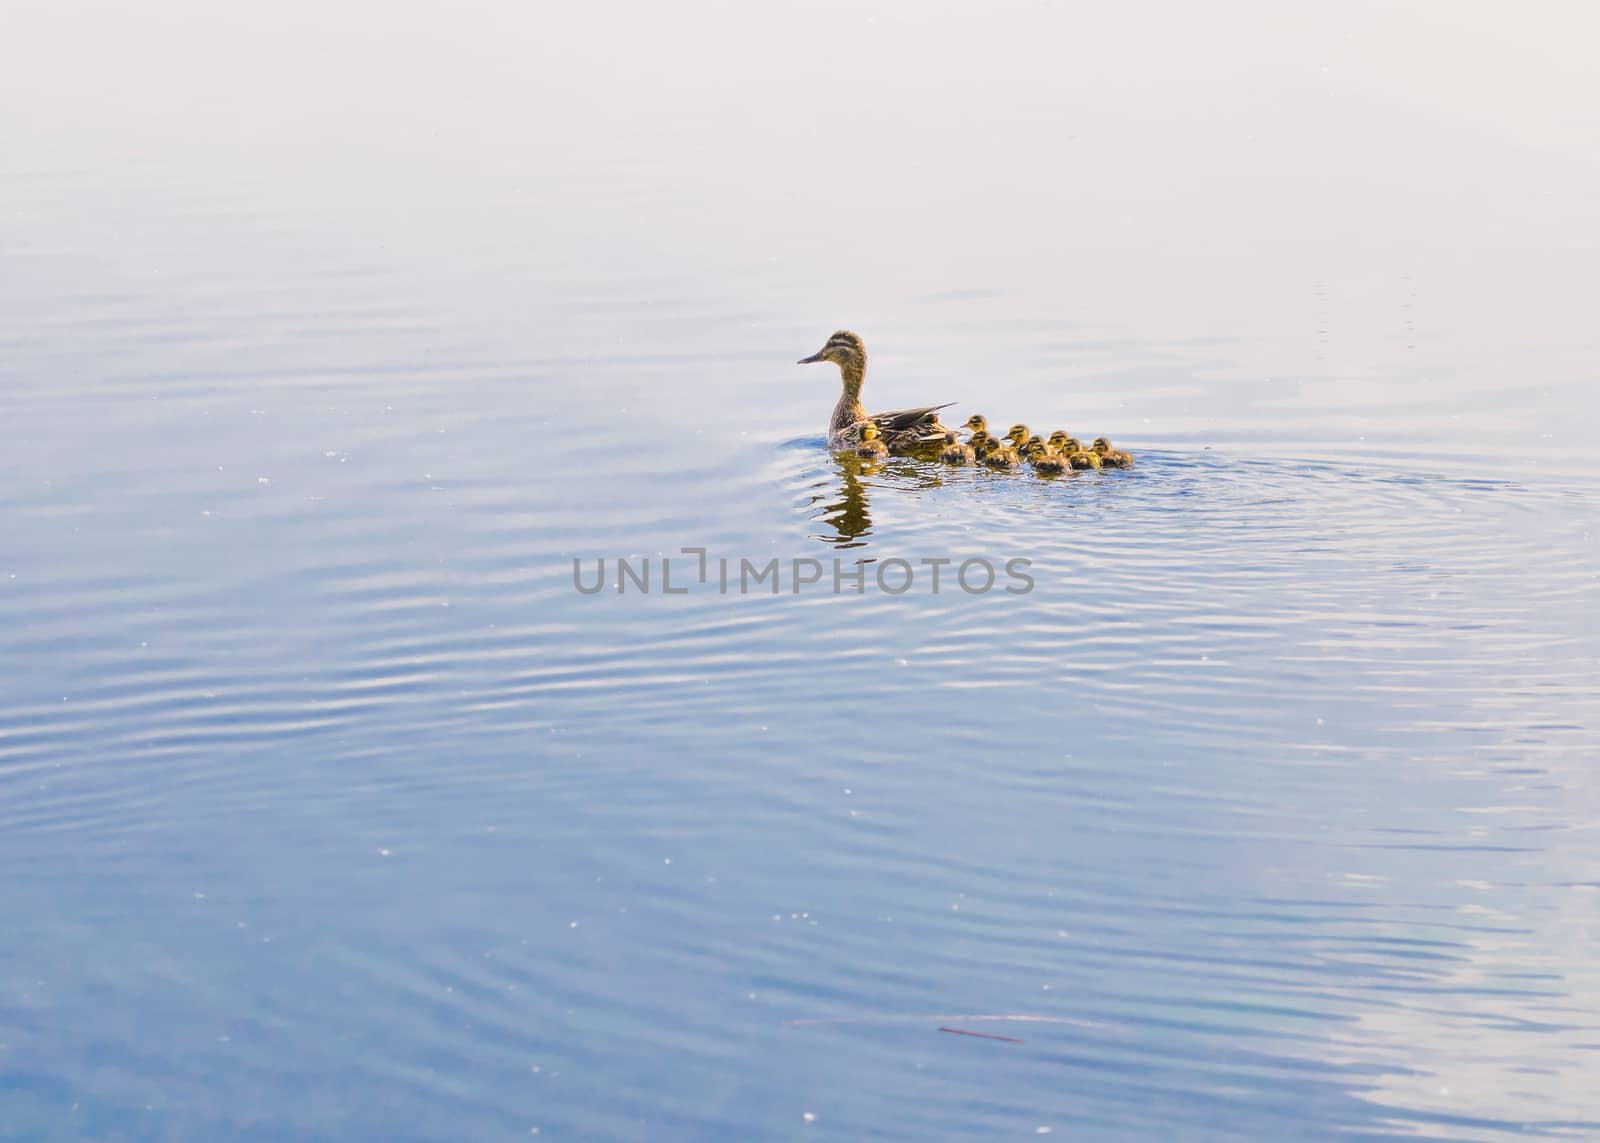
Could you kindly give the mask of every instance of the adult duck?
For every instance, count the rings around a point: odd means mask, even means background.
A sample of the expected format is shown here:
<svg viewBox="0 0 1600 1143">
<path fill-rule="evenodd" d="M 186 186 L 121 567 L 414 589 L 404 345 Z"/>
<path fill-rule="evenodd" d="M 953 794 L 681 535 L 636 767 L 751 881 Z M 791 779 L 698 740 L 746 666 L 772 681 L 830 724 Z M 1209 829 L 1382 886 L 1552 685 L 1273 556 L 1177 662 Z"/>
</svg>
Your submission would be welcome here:
<svg viewBox="0 0 1600 1143">
<path fill-rule="evenodd" d="M 938 421 L 938 411 L 949 404 L 869 414 L 861 401 L 866 365 L 866 351 L 861 338 L 851 331 L 841 330 L 834 333 L 817 353 L 799 360 L 800 365 L 830 360 L 841 369 L 842 392 L 828 425 L 828 446 L 833 449 L 852 449 L 861 442 L 862 428 L 869 422 L 876 425 L 881 439 L 890 452 L 899 453 L 926 450 L 944 443 L 948 429 Z"/>
</svg>

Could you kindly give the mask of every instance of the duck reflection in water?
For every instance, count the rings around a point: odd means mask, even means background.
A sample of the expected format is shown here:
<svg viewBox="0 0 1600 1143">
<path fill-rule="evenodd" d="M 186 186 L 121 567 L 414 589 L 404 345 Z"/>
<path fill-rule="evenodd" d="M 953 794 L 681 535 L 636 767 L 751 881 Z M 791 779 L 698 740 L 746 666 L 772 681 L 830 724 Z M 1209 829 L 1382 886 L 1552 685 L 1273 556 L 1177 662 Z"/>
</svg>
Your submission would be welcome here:
<svg viewBox="0 0 1600 1143">
<path fill-rule="evenodd" d="M 815 514 L 831 531 L 815 536 L 821 541 L 840 548 L 865 546 L 873 527 L 869 506 L 869 488 L 908 492 L 929 489 L 944 484 L 951 470 L 897 457 L 871 458 L 859 456 L 852 449 L 834 452 L 832 465 L 810 499 Z"/>
<path fill-rule="evenodd" d="M 871 534 L 872 525 L 866 489 L 861 479 L 862 469 L 875 470 L 881 467 L 878 462 L 861 458 L 852 453 L 844 452 L 836 455 L 836 482 L 830 481 L 827 489 L 811 497 L 813 505 L 822 504 L 818 516 L 832 530 L 832 534 L 819 534 L 817 538 L 836 547 L 848 548 L 865 546 L 865 537 Z"/>
</svg>

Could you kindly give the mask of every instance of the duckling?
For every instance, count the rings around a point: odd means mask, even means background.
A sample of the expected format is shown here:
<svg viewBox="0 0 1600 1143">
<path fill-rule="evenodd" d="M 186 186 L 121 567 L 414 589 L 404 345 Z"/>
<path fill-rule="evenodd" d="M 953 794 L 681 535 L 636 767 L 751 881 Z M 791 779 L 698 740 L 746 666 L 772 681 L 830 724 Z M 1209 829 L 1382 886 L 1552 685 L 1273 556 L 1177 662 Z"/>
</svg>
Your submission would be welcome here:
<svg viewBox="0 0 1600 1143">
<path fill-rule="evenodd" d="M 1092 445 L 1092 451 L 1099 456 L 1102 468 L 1131 468 L 1133 464 L 1133 456 L 1125 451 L 1113 448 L 1108 438 L 1102 437 L 1096 437 Z"/>
<path fill-rule="evenodd" d="M 1048 442 L 1032 435 L 1024 448 L 1023 456 L 1040 474 L 1051 474 L 1063 472 L 1069 467 L 1065 456 Z"/>
<path fill-rule="evenodd" d="M 1057 429 L 1052 432 L 1046 441 L 1051 447 L 1057 451 L 1062 451 L 1065 444 L 1070 438 L 1069 434 L 1063 429 Z"/>
<path fill-rule="evenodd" d="M 854 448 L 856 455 L 866 459 L 875 459 L 887 456 L 889 451 L 887 444 L 881 438 L 880 431 L 876 422 L 868 421 L 859 429 L 859 442 Z"/>
<path fill-rule="evenodd" d="M 962 425 L 975 435 L 987 433 L 987 425 L 986 418 L 981 414 L 974 414 Z"/>
<path fill-rule="evenodd" d="M 1004 442 L 990 438 L 991 446 L 982 454 L 981 463 L 990 468 L 1000 470 L 1011 470 L 1018 467 L 1020 459 L 1016 450 Z"/>
<path fill-rule="evenodd" d="M 953 465 L 970 465 L 975 463 L 976 455 L 974 445 L 961 443 L 955 431 L 951 430 L 945 437 L 946 444 L 939 457 L 941 462 Z"/>
<path fill-rule="evenodd" d="M 1005 439 L 1011 442 L 1012 447 L 1019 449 L 1025 444 L 1031 435 L 1028 427 L 1024 424 L 1019 423 L 1012 426 L 1005 435 Z"/>
<path fill-rule="evenodd" d="M 1067 462 L 1072 469 L 1077 470 L 1099 469 L 1101 465 L 1100 457 L 1095 453 L 1085 449 L 1077 439 L 1069 437 L 1061 450 Z"/>
</svg>

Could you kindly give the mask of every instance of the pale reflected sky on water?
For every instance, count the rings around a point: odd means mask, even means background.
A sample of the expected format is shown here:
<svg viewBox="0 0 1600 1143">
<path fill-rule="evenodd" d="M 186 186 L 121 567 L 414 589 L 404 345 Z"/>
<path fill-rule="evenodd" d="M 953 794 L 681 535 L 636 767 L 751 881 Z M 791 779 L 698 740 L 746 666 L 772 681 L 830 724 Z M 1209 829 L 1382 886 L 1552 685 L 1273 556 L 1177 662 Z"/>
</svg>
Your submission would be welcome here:
<svg viewBox="0 0 1600 1143">
<path fill-rule="evenodd" d="M 624 1137 L 646 1120 L 682 1137 L 784 1137 L 820 1099 L 844 1138 L 987 1138 L 1044 1122 L 1127 1140 L 1197 1121 L 1226 1138 L 1392 1136 L 1577 1138 L 1600 1121 L 1594 928 L 1595 427 L 1600 409 L 1600 4 L 1176 4 L 62 4 L 12 0 L 0 44 L 0 506 L 0 650 L 16 674 L 0 745 L 0 863 L 30 870 L 0 895 L 21 936 L 0 937 L 0 1131 L 59 1130 L 69 1106 L 101 1137 L 219 1137 L 244 1122 L 307 1138 L 365 1099 L 373 1135 Z M 568 559 L 720 543 L 727 554 L 813 555 L 825 540 L 883 556 L 982 549 L 1037 558 L 1041 591 L 1027 600 L 721 600 L 579 599 L 564 585 Z M 792 364 L 840 325 L 867 336 L 872 405 L 938 401 L 1108 433 L 1141 454 L 1135 472 L 1053 483 L 900 467 L 861 476 L 819 446 L 837 378 Z M 892 1026 L 799 1034 L 791 1017 L 968 1009 L 1055 1011 L 1065 1022 L 992 1073 Z M 909 766 L 905 742 L 875 733 L 818 742 L 818 711 L 873 721 L 886 709 L 948 735 Z M 34 1070 L 8 1080 L 8 1043 Z"/>
<path fill-rule="evenodd" d="M 1372 415 L 1394 397 L 1408 438 L 1470 440 L 1487 426 L 1555 433 L 1561 450 L 1582 450 L 1571 412 L 1594 413 L 1592 316 L 1600 290 L 1600 81 L 1592 62 L 1600 9 L 1575 2 L 1511 11 L 1494 4 L 1221 5 L 617 4 L 283 4 L 266 11 L 199 3 L 58 5 L 26 2 L 0 50 L 0 112 L 13 170 L 96 167 L 89 191 L 115 198 L 147 230 L 194 224 L 171 191 L 193 173 L 195 209 L 229 176 L 290 210 L 297 237 L 376 261 L 411 262 L 442 298 L 508 323 L 557 320 L 577 347 L 608 343 L 611 324 L 582 305 L 633 278 L 644 294 L 702 291 L 823 329 L 854 323 L 881 349 L 913 350 L 911 331 L 896 341 L 910 299 L 966 299 L 939 314 L 953 341 L 941 360 L 953 377 L 1007 363 L 1006 323 L 1069 323 L 1116 340 L 1206 340 L 1226 346 L 1185 363 L 1237 378 L 1286 377 L 1309 392 L 1268 390 L 1261 399 Z M 497 265 L 516 271 L 503 290 L 450 288 Z M 1488 407 L 1501 419 L 1455 430 L 1435 419 Z M 662 344 L 708 332 L 663 326 Z M 163 189 L 142 213 L 138 196 L 154 183 Z"/>
</svg>

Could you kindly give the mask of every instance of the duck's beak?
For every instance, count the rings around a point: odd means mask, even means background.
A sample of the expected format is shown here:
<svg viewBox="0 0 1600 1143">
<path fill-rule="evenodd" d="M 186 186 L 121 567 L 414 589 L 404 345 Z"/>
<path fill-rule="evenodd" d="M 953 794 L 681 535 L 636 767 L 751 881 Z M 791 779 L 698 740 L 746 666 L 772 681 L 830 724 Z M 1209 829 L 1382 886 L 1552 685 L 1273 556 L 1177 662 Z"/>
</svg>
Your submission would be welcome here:
<svg viewBox="0 0 1600 1143">
<path fill-rule="evenodd" d="M 823 354 L 821 350 L 810 356 L 798 360 L 797 364 L 802 364 L 815 363 L 824 360 Z"/>
</svg>

